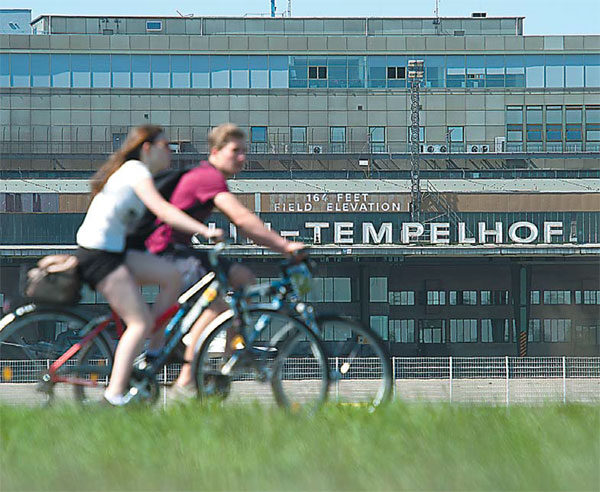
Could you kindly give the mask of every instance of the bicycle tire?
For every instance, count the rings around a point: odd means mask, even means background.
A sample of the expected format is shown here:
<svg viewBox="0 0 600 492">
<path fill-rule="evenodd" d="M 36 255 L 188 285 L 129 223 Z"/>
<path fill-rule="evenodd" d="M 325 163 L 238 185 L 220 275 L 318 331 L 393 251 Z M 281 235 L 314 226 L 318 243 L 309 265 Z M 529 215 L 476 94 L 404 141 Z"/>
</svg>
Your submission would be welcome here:
<svg viewBox="0 0 600 492">
<path fill-rule="evenodd" d="M 0 321 L 0 375 L 3 383 L 1 401 L 31 405 L 48 404 L 57 399 L 72 400 L 72 395 L 63 384 L 58 390 L 53 382 L 42 382 L 40 378 L 46 373 L 51 363 L 59 357 L 74 343 L 79 339 L 77 332 L 89 322 L 89 317 L 77 311 L 66 307 L 29 304 L 20 307 L 3 317 Z M 67 372 L 72 364 L 68 362 L 64 367 Z"/>
<path fill-rule="evenodd" d="M 381 405 L 391 400 L 394 388 L 394 382 L 391 359 L 385 343 L 377 333 L 354 320 L 334 314 L 324 314 L 316 317 L 316 321 L 327 352 L 330 358 L 332 372 L 331 377 L 332 383 L 330 388 L 332 400 L 342 404 L 365 406 L 372 411 Z"/>
<path fill-rule="evenodd" d="M 231 310 L 221 314 L 205 331 L 198 343 L 193 366 L 199 397 L 205 401 L 218 401 L 222 404 L 255 401 L 268 404 L 272 403 L 293 412 L 315 412 L 327 399 L 329 383 L 329 372 L 326 353 L 319 338 L 300 320 L 275 310 L 251 308 L 249 312 L 252 327 L 260 320 L 268 325 L 250 348 L 245 346 L 247 337 L 239 338 L 239 331 L 234 325 L 236 321 Z M 232 353 L 244 354 L 228 373 L 223 373 L 229 359 L 225 352 L 229 346 L 231 351 L 240 347 L 244 349 Z M 257 367 L 248 359 L 253 356 L 263 361 Z M 271 391 L 267 391 L 259 383 L 270 383 Z"/>
<path fill-rule="evenodd" d="M 103 396 L 112 370 L 113 360 L 113 354 L 108 341 L 104 333 L 100 333 L 85 344 L 79 351 L 75 366 L 71 372 L 77 379 L 86 381 L 86 384 L 74 384 L 73 387 L 75 400 L 84 405 L 103 402 Z"/>
</svg>

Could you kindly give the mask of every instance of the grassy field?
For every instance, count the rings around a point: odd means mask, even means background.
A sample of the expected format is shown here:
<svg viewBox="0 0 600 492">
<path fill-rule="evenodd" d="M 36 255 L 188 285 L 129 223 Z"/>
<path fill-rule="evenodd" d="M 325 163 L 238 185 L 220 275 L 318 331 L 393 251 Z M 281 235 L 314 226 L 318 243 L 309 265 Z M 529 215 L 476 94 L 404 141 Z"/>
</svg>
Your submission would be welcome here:
<svg viewBox="0 0 600 492">
<path fill-rule="evenodd" d="M 492 407 L 469 407 L 396 403 L 372 415 L 359 408 L 328 407 L 314 417 L 292 417 L 278 410 L 249 405 L 223 409 L 193 405 L 168 407 L 167 411 L 143 408 L 125 409 L 96 408 L 83 411 L 73 408 L 35 409 L 0 406 L 0 490 L 459 490 L 600 490 L 600 410 L 598 406 Z"/>
</svg>

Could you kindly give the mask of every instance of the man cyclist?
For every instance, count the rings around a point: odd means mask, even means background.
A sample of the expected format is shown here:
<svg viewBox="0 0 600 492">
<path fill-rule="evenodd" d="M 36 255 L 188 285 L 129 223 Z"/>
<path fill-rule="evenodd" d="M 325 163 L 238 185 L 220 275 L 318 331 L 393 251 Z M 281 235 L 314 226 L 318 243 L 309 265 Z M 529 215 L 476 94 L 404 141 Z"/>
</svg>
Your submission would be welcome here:
<svg viewBox="0 0 600 492">
<path fill-rule="evenodd" d="M 247 237 L 259 244 L 287 256 L 305 247 L 302 243 L 288 241 L 273 230 L 268 229 L 259 217 L 249 210 L 229 191 L 226 180 L 241 171 L 246 159 L 245 133 L 234 124 L 223 124 L 212 130 L 208 136 L 209 150 L 208 161 L 203 162 L 183 175 L 177 184 L 169 200 L 174 205 L 183 210 L 195 210 L 190 214 L 199 221 L 205 221 L 215 207 L 219 210 Z M 188 287 L 200 278 L 210 269 L 207 254 L 189 248 L 191 235 L 179 232 L 166 224 L 161 224 L 148 238 L 145 243 L 148 250 L 152 253 L 172 258 L 187 278 L 184 282 Z M 190 340 L 184 355 L 184 363 L 179 376 L 174 385 L 174 389 L 180 396 L 195 397 L 196 391 L 190 363 L 193 357 L 196 343 L 202 331 L 214 318 L 228 308 L 222 299 L 217 299 L 203 313 L 192 328 Z M 250 270 L 239 264 L 227 265 L 225 267 L 231 285 L 235 288 L 254 282 L 254 276 Z"/>
</svg>

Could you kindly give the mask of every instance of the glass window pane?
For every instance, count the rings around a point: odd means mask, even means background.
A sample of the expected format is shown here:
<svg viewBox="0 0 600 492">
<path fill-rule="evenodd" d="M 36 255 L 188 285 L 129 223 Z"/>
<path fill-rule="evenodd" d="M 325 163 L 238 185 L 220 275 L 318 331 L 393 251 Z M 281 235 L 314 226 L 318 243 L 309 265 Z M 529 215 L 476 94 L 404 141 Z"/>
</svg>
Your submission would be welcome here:
<svg viewBox="0 0 600 492">
<path fill-rule="evenodd" d="M 117 88 L 131 88 L 131 63 L 129 55 L 111 55 L 112 73 L 112 87 Z"/>
<path fill-rule="evenodd" d="M 288 56 L 269 56 L 270 88 L 288 88 L 288 76 L 289 72 L 288 65 Z"/>
<path fill-rule="evenodd" d="M 373 88 L 386 88 L 387 68 L 387 60 L 385 56 L 367 56 L 367 67 L 368 87 Z"/>
<path fill-rule="evenodd" d="M 584 59 L 583 55 L 565 55 L 565 69 L 566 87 L 584 87 Z"/>
<path fill-rule="evenodd" d="M 91 55 L 92 84 L 92 87 L 99 88 L 105 88 L 110 87 L 110 55 Z"/>
<path fill-rule="evenodd" d="M 387 277 L 370 277 L 370 302 L 388 302 Z"/>
<path fill-rule="evenodd" d="M 50 87 L 50 55 L 31 55 L 31 83 L 32 87 Z M 29 73 L 27 75 L 29 78 Z"/>
<path fill-rule="evenodd" d="M 373 143 L 385 143 L 385 127 L 370 127 L 369 134 L 370 132 L 370 141 Z"/>
<path fill-rule="evenodd" d="M 51 57 L 52 83 L 52 87 L 70 87 L 70 56 L 62 54 L 58 55 L 54 53 Z M 32 55 L 32 65 L 33 65 L 35 57 L 40 56 L 46 57 L 46 55 Z"/>
<path fill-rule="evenodd" d="M 544 55 L 525 55 L 526 71 L 526 87 L 537 88 L 544 88 Z"/>
<path fill-rule="evenodd" d="M 91 80 L 90 55 L 71 55 L 72 86 L 75 88 L 87 88 L 91 87 Z"/>
<path fill-rule="evenodd" d="M 192 88 L 210 88 L 210 81 L 209 56 L 197 56 L 191 55 L 191 68 Z"/>
<path fill-rule="evenodd" d="M 171 55 L 171 87 L 176 88 L 190 88 L 191 84 L 190 79 L 190 57 L 187 55 Z"/>
<path fill-rule="evenodd" d="M 546 55 L 546 87 L 564 87 L 564 59 L 563 55 Z"/>
<path fill-rule="evenodd" d="M 170 88 L 170 59 L 168 55 L 151 55 L 152 86 L 154 88 Z"/>
<path fill-rule="evenodd" d="M 235 56 L 230 56 L 231 84 L 231 88 L 249 88 L 249 81 L 248 56 Z"/>
<path fill-rule="evenodd" d="M 150 88 L 150 55 L 133 55 L 131 60 L 132 68 L 132 87 L 137 88 Z"/>
<path fill-rule="evenodd" d="M 446 83 L 447 87 L 465 87 L 465 73 L 466 75 L 465 57 L 463 56 L 452 55 L 446 57 Z"/>
<path fill-rule="evenodd" d="M 585 87 L 600 87 L 600 55 L 594 54 L 584 54 L 585 76 Z"/>
<path fill-rule="evenodd" d="M 255 88 L 269 88 L 268 56 L 249 56 L 250 83 L 250 87 Z"/>
<path fill-rule="evenodd" d="M 294 143 L 305 143 L 306 141 L 306 127 L 291 127 L 291 142 Z"/>
<path fill-rule="evenodd" d="M 365 56 L 351 56 L 347 57 L 348 75 L 348 88 L 361 88 L 365 87 Z"/>
<path fill-rule="evenodd" d="M 331 127 L 330 140 L 333 143 L 342 143 L 346 142 L 346 128 L 344 127 Z"/>
<path fill-rule="evenodd" d="M 229 56 L 223 56 L 211 55 L 210 58 L 211 88 L 229 88 Z"/>
<path fill-rule="evenodd" d="M 505 83 L 507 87 L 525 87 L 525 68 L 523 55 L 505 55 L 506 75 Z"/>
<path fill-rule="evenodd" d="M 2 55 L 0 58 L 0 87 L 10 87 L 10 61 L 8 55 Z"/>
<path fill-rule="evenodd" d="M 425 56 L 425 81 L 427 87 L 445 87 L 445 56 Z"/>
<path fill-rule="evenodd" d="M 289 74 L 290 88 L 303 88 L 307 87 L 308 81 L 308 58 L 304 56 L 291 56 L 289 64 Z"/>
<path fill-rule="evenodd" d="M 348 76 L 347 71 L 347 62 L 345 56 L 331 56 L 327 58 L 327 67 L 328 71 L 327 75 L 329 87 L 340 88 L 346 88 Z"/>
<path fill-rule="evenodd" d="M 334 278 L 334 302 L 351 302 L 351 285 L 350 278 L 343 277 L 341 278 Z"/>
<path fill-rule="evenodd" d="M 505 83 L 504 77 L 505 69 L 505 61 L 503 55 L 489 55 L 485 57 L 486 69 L 486 87 L 504 87 Z"/>
</svg>

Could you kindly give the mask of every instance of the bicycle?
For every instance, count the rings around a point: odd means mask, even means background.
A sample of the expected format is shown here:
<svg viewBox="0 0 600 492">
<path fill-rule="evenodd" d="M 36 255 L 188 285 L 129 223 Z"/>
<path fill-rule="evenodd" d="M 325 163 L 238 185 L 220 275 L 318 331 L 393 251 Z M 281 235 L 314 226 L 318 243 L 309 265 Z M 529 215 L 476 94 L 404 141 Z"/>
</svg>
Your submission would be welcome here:
<svg viewBox="0 0 600 492">
<path fill-rule="evenodd" d="M 220 346 L 230 337 L 229 333 L 240 330 L 247 332 L 247 340 L 240 340 L 241 346 L 273 339 L 272 327 L 277 327 L 282 316 L 286 319 L 292 317 L 307 326 L 315 336 L 332 340 L 323 343 L 332 365 L 328 377 L 333 383 L 336 401 L 364 405 L 373 410 L 391 399 L 394 385 L 391 359 L 383 341 L 374 331 L 353 320 L 334 314 L 316 315 L 313 307 L 301 299 L 308 291 L 312 278 L 306 249 L 303 257 L 286 260 L 281 264 L 281 278 L 269 284 L 251 286 L 242 291 L 233 292 L 229 299 L 231 309 L 218 317 L 203 333 L 197 344 L 193 368 L 201 397 L 206 395 L 203 386 L 203 374 L 209 373 L 231 381 L 230 368 L 238 363 L 236 357 L 241 357 L 233 350 L 226 354 Z M 303 360 L 302 346 L 297 344 L 294 362 L 285 367 L 275 367 L 281 373 L 274 381 L 295 388 L 295 392 L 304 391 L 324 402 L 327 396 L 317 394 L 314 382 L 317 378 L 308 360 Z M 270 303 L 252 303 L 252 300 L 267 295 L 273 297 Z M 291 392 L 276 392 L 276 396 Z M 280 404 L 290 406 L 287 402 L 281 400 Z M 205 391 L 210 395 L 210 388 Z"/>
<path fill-rule="evenodd" d="M 114 322 L 118 333 L 123 331 L 122 323 L 115 313 L 94 318 L 90 320 L 71 308 L 39 306 L 32 304 L 22 307 L 0 320 L 0 360 L 5 360 L 6 350 L 20 350 L 26 358 L 39 357 L 41 352 L 32 347 L 44 347 L 43 354 L 55 361 L 43 372 L 37 388 L 46 403 L 51 401 L 56 383 L 68 383 L 74 386 L 74 395 L 77 400 L 86 402 L 101 398 L 112 367 L 112 351 L 104 331 L 110 322 Z M 218 266 L 218 256 L 226 245 L 219 242 L 208 254 L 215 271 L 209 273 L 180 296 L 178 303 L 165 312 L 157 322 L 157 327 L 170 318 L 165 329 L 165 344 L 157 356 L 134 367 L 130 381 L 130 392 L 137 400 L 156 401 L 159 391 L 156 375 L 169 360 L 198 317 L 226 286 L 226 275 Z M 320 367 L 321 381 L 318 402 L 323 401 L 322 394 L 327 394 L 328 380 L 327 359 L 319 339 L 304 325 L 296 320 L 291 320 L 281 326 L 277 333 L 277 338 L 268 349 L 262 351 L 253 347 L 247 347 L 244 366 L 252 369 L 255 379 L 260 382 L 271 382 L 276 401 L 288 408 L 309 406 L 312 401 L 305 398 L 297 402 L 293 394 L 285 394 L 287 388 L 275 381 L 281 374 L 270 369 L 284 366 L 288 352 L 300 339 L 307 340 L 316 366 Z M 67 321 L 78 325 L 82 339 L 59 356 L 54 343 L 36 341 L 29 343 L 25 336 L 38 327 L 36 322 L 57 323 Z M 202 383 L 203 388 L 220 381 L 216 374 L 208 374 Z M 79 354 L 75 364 L 71 362 L 75 355 Z M 287 350 L 279 350 L 280 345 Z M 253 358 L 247 356 L 251 351 Z"/>
</svg>

